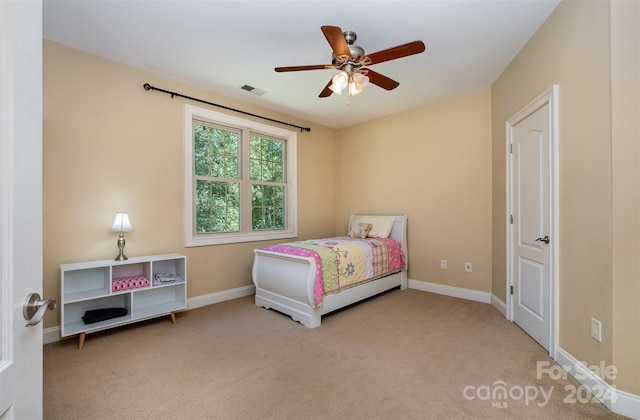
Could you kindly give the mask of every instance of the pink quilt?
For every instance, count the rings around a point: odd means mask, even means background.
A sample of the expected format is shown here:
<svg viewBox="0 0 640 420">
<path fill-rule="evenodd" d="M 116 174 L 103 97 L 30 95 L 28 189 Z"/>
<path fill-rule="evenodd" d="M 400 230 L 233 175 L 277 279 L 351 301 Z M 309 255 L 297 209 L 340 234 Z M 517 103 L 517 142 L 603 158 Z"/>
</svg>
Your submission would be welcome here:
<svg viewBox="0 0 640 420">
<path fill-rule="evenodd" d="M 317 266 L 315 284 L 314 303 L 316 307 L 321 305 L 323 297 L 328 294 L 335 293 L 363 282 L 378 278 L 391 273 L 405 269 L 405 258 L 401 243 L 393 239 L 385 238 L 368 238 L 364 239 L 345 237 L 319 239 L 291 242 L 268 247 L 264 250 L 285 254 L 314 258 Z"/>
</svg>

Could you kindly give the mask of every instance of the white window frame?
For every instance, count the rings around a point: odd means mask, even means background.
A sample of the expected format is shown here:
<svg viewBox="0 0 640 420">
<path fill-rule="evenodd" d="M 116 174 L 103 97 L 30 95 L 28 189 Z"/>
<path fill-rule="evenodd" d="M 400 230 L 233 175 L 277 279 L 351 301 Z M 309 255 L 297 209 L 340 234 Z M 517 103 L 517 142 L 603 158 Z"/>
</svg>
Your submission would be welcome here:
<svg viewBox="0 0 640 420">
<path fill-rule="evenodd" d="M 184 110 L 184 224 L 184 238 L 186 247 L 202 246 L 257 241 L 277 240 L 297 237 L 297 132 L 280 128 L 186 104 Z M 194 119 L 235 127 L 246 130 L 285 139 L 286 143 L 286 172 L 287 176 L 286 213 L 286 229 L 212 233 L 202 234 L 196 234 L 194 217 L 195 197 L 194 165 L 193 124 Z M 245 219 L 246 208 L 251 208 L 251 202 L 244 199 L 241 203 L 241 220 Z M 240 159 L 244 162 L 246 156 L 242 155 Z"/>
</svg>

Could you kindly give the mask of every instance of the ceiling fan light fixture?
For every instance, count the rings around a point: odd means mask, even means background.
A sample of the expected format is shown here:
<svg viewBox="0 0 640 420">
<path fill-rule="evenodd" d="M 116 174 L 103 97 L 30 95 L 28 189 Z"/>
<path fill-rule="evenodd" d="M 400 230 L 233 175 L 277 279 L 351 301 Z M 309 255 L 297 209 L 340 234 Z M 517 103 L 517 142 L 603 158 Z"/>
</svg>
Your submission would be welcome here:
<svg viewBox="0 0 640 420">
<path fill-rule="evenodd" d="M 349 95 L 352 96 L 356 95 L 362 92 L 366 86 L 369 82 L 369 77 L 366 76 L 360 73 L 353 73 L 351 77 L 351 81 L 349 84 Z"/>
<path fill-rule="evenodd" d="M 342 71 L 333 76 L 332 80 L 332 84 L 329 88 L 340 96 L 343 89 L 347 88 L 349 81 L 349 76 L 346 72 Z"/>
<path fill-rule="evenodd" d="M 349 96 L 354 96 L 362 92 L 362 89 L 359 89 L 355 82 L 353 82 L 349 84 L 349 90 L 348 88 Z"/>
</svg>

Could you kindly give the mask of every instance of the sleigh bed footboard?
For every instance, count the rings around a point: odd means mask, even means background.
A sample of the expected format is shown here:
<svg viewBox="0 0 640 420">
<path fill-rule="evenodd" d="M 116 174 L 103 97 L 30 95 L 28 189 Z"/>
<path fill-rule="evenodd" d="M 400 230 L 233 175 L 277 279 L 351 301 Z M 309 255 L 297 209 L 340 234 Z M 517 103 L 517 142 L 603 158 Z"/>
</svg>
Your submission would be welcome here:
<svg viewBox="0 0 640 420">
<path fill-rule="evenodd" d="M 253 281 L 256 288 L 255 305 L 270 309 L 274 309 L 290 316 L 295 320 L 310 328 L 317 327 L 320 323 L 321 310 L 313 307 L 316 266 L 315 260 L 311 258 L 287 255 L 261 250 L 254 250 L 254 259 L 252 274 Z"/>
</svg>

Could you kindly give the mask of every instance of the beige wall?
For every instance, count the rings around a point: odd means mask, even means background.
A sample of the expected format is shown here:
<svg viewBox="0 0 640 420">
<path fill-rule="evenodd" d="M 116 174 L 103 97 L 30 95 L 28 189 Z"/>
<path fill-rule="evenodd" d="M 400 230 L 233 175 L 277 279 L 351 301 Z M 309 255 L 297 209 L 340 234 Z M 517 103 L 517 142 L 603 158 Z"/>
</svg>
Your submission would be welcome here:
<svg viewBox="0 0 640 420">
<path fill-rule="evenodd" d="M 487 292 L 491 291 L 491 162 L 490 89 L 486 88 L 462 96 L 427 105 L 370 122 L 339 130 L 337 138 L 337 193 L 336 228 L 339 233 L 347 230 L 346 222 L 350 213 L 367 212 L 381 214 L 408 214 L 409 279 L 436 283 Z M 466 273 L 463 266 L 466 261 L 473 263 L 473 273 Z M 448 270 L 440 269 L 440 259 L 448 259 Z"/>
<path fill-rule="evenodd" d="M 266 245 L 262 242 L 189 248 L 183 246 L 183 106 L 187 101 L 161 93 L 145 91 L 142 87 L 145 82 L 163 88 L 257 114 L 312 128 L 310 133 L 298 133 L 298 191 L 299 237 L 304 238 L 333 235 L 335 228 L 334 178 L 335 134 L 333 130 L 249 104 L 230 99 L 197 87 L 91 55 L 53 42 L 44 41 L 43 209 L 44 248 L 43 275 L 44 296 L 59 296 L 59 264 L 64 263 L 109 259 L 117 254 L 116 235 L 108 230 L 117 211 L 129 212 L 135 231 L 126 234 L 126 255 L 133 256 L 176 252 L 188 255 L 188 297 L 200 296 L 251 284 L 252 249 Z M 45 318 L 45 328 L 60 325 L 59 310 Z M 323 182 L 317 182 L 317 173 L 323 173 Z"/>
<path fill-rule="evenodd" d="M 563 1 L 492 86 L 493 174 L 493 294 L 505 299 L 505 137 L 504 122 L 554 83 L 559 85 L 559 241 L 559 345 L 579 360 L 592 364 L 616 364 L 621 373 L 614 382 L 619 389 L 638 394 L 640 390 L 638 365 L 640 326 L 637 307 L 638 297 L 638 190 L 640 186 L 637 172 L 638 160 L 637 127 L 633 138 L 627 133 L 612 136 L 612 111 L 619 111 L 617 106 L 612 107 L 611 68 L 610 3 L 605 1 L 591 2 Z M 600 343 L 590 337 L 590 317 L 602 320 L 603 339 Z M 623 292 L 618 290 L 619 282 L 635 295 L 634 309 L 617 309 L 628 304 Z M 619 253 L 631 245 L 631 254 L 614 258 L 613 245 Z M 621 219 L 614 229 L 614 216 L 630 216 L 629 224 Z M 622 163 L 625 170 L 633 169 L 630 178 L 624 178 L 623 171 L 616 163 Z M 614 342 L 614 331 L 622 327 L 628 336 L 617 335 Z M 622 93 L 631 86 L 624 80 L 618 88 Z M 615 267 L 620 267 L 621 278 L 614 278 Z M 628 235 L 622 233 L 630 226 L 633 231 Z M 631 48 L 639 46 L 637 36 Z M 631 188 L 632 194 L 626 195 L 623 190 Z M 636 101 L 635 115 L 637 121 L 638 110 Z M 611 153 L 617 145 L 621 149 Z M 622 267 L 632 261 L 631 267 Z M 628 129 L 619 124 L 621 131 Z"/>
<path fill-rule="evenodd" d="M 640 1 L 614 1 L 611 6 L 612 140 L 613 259 L 612 264 L 613 291 L 612 326 L 613 363 L 623 372 L 615 383 L 618 388 L 640 394 Z"/>
</svg>

